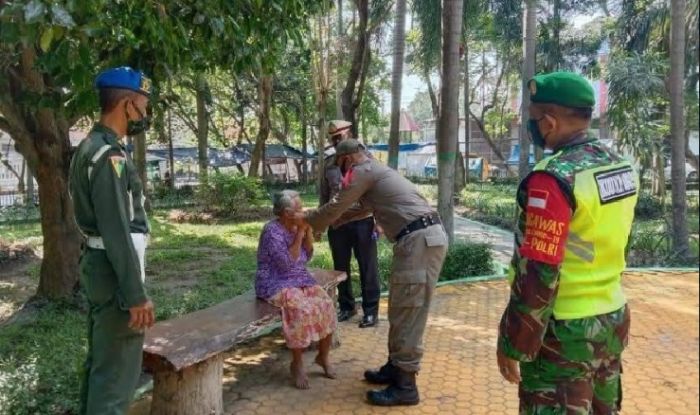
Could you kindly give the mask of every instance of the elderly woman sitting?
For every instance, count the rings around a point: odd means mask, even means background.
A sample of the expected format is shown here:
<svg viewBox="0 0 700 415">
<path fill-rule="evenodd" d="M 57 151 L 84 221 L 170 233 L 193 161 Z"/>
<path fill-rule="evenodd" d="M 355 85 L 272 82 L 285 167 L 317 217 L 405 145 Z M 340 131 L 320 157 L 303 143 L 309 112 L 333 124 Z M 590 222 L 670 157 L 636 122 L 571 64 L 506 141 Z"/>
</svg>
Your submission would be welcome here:
<svg viewBox="0 0 700 415">
<path fill-rule="evenodd" d="M 331 367 L 329 357 L 332 335 L 336 327 L 336 316 L 333 302 L 324 289 L 320 287 L 306 268 L 306 264 L 313 254 L 313 235 L 309 226 L 294 219 L 294 213 L 302 210 L 301 201 L 297 192 L 286 190 L 273 195 L 273 211 L 277 218 L 269 222 L 264 226 L 260 239 L 258 250 L 258 267 L 255 286 L 257 296 L 280 308 L 282 313 L 283 332 L 287 345 L 291 350 L 293 358 L 290 369 L 296 387 L 303 389 L 309 388 L 309 383 L 303 362 L 303 352 L 313 340 L 320 342 L 315 362 L 322 367 L 327 378 L 335 378 L 335 373 Z"/>
</svg>

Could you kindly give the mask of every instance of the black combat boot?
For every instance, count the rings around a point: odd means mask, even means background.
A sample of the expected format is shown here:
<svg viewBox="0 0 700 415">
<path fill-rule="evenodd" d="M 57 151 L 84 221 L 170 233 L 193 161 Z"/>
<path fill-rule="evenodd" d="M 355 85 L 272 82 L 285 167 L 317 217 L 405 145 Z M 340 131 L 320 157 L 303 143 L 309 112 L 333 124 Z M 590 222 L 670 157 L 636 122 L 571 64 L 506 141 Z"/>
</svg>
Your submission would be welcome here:
<svg viewBox="0 0 700 415">
<path fill-rule="evenodd" d="M 370 383 L 377 384 L 390 384 L 393 380 L 397 369 L 390 361 L 386 361 L 388 362 L 378 370 L 365 370 L 364 375 L 365 379 Z"/>
<path fill-rule="evenodd" d="M 372 391 L 367 391 L 367 399 L 370 404 L 380 406 L 415 405 L 419 404 L 419 395 L 415 379 L 416 372 L 409 372 L 396 368 L 394 382 L 384 390 Z"/>
</svg>

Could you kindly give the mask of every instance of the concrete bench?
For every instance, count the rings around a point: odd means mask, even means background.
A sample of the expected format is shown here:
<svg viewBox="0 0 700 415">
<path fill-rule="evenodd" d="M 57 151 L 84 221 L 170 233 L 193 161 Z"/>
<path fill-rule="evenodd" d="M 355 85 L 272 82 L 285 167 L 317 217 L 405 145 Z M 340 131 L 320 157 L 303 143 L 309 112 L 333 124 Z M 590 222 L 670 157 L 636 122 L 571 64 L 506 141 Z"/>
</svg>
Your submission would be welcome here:
<svg viewBox="0 0 700 415">
<path fill-rule="evenodd" d="M 223 371 L 223 354 L 242 342 L 255 338 L 281 321 L 280 310 L 266 302 L 256 298 L 252 291 L 238 296 L 217 305 L 173 319 L 160 322 L 147 331 L 144 345 L 143 360 L 144 369 L 153 374 L 153 388 L 151 410 L 151 415 L 207 415 L 223 413 L 222 385 Z M 312 269 L 311 273 L 318 282 L 323 287 L 335 298 L 335 287 L 347 277 L 344 272 Z"/>
</svg>

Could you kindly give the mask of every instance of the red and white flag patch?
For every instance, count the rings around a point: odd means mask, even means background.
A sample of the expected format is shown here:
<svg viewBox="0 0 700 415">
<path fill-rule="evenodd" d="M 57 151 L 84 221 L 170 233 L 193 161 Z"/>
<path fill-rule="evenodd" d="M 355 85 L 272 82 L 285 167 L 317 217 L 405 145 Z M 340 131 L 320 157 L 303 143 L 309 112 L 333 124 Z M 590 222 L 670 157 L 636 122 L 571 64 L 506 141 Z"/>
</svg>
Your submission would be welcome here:
<svg viewBox="0 0 700 415">
<path fill-rule="evenodd" d="M 536 189 L 533 189 L 528 191 L 528 197 L 527 206 L 532 208 L 547 209 L 547 202 L 549 195 L 548 191 Z"/>
</svg>

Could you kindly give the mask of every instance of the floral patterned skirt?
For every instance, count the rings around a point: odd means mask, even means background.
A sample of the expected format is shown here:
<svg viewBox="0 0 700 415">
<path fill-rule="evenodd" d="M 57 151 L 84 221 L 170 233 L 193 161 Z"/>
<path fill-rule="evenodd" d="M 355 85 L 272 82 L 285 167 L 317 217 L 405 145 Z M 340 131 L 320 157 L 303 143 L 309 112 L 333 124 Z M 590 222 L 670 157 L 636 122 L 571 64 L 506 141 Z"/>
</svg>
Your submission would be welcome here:
<svg viewBox="0 0 700 415">
<path fill-rule="evenodd" d="M 308 347 L 312 341 L 319 341 L 335 331 L 337 323 L 337 318 L 333 301 L 324 289 L 317 285 L 308 287 L 296 288 L 285 288 L 269 299 L 270 304 L 281 308 L 283 334 L 288 347 L 295 349 Z"/>
</svg>

